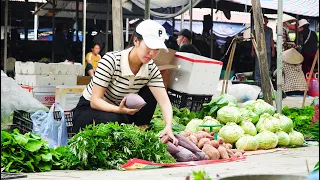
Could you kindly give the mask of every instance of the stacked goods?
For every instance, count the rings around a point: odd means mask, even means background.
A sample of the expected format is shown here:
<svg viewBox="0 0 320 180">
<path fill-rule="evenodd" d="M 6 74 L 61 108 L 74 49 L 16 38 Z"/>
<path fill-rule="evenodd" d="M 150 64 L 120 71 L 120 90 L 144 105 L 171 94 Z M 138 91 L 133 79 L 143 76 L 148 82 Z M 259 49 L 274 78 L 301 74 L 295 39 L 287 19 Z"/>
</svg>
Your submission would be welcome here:
<svg viewBox="0 0 320 180">
<path fill-rule="evenodd" d="M 171 155 L 179 162 L 183 162 L 203 160 L 209 160 L 226 159 L 234 157 L 242 157 L 244 152 L 236 149 L 232 149 L 232 145 L 228 143 L 225 143 L 223 139 L 221 138 L 214 140 L 213 133 L 208 133 L 204 131 L 199 131 L 193 134 L 190 130 L 186 130 L 180 134 L 175 134 L 175 136 L 179 141 L 178 146 L 173 145 L 172 142 L 170 142 L 168 137 L 163 137 L 161 141 L 168 145 L 168 150 Z"/>
</svg>

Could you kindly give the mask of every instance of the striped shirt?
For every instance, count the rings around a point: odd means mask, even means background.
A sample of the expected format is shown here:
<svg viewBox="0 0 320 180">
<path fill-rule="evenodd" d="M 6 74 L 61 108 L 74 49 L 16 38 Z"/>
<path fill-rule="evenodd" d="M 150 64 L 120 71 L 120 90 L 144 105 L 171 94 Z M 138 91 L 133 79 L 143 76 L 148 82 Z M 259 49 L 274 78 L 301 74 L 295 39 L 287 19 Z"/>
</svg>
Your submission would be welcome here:
<svg viewBox="0 0 320 180">
<path fill-rule="evenodd" d="M 118 52 L 110 52 L 106 53 L 98 63 L 98 67 L 95 72 L 94 76 L 89 83 L 83 93 L 84 98 L 90 101 L 92 93 L 92 89 L 94 84 L 106 88 L 106 92 L 104 94 L 104 100 L 111 104 L 116 105 L 120 104 L 125 95 L 132 93 L 137 94 L 141 88 L 145 86 L 154 87 L 164 88 L 163 80 L 160 72 L 153 60 L 150 60 L 148 64 L 143 64 L 138 72 L 135 76 L 132 72 L 129 65 L 128 56 L 132 48 L 131 48 Z"/>
</svg>

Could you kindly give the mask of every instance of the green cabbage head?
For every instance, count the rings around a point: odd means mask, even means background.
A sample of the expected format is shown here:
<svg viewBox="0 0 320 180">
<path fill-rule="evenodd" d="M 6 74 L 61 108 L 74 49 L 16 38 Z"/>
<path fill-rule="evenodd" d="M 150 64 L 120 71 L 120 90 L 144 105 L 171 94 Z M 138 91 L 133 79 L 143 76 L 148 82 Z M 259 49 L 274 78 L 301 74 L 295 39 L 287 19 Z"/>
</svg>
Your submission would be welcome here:
<svg viewBox="0 0 320 180">
<path fill-rule="evenodd" d="M 228 123 L 220 129 L 218 136 L 223 138 L 226 143 L 230 143 L 232 144 L 234 143 L 244 135 L 244 131 L 240 126 L 233 122 L 229 122 L 231 123 Z"/>
<path fill-rule="evenodd" d="M 256 124 L 258 122 L 259 118 L 260 117 L 251 110 L 245 108 L 241 108 L 239 109 L 241 116 L 241 120 L 245 120 L 248 119 L 254 124 Z"/>
<path fill-rule="evenodd" d="M 272 149 L 276 147 L 278 143 L 278 137 L 275 133 L 268 131 L 265 131 L 261 132 L 255 136 L 257 140 L 259 143 L 259 149 Z"/>
<path fill-rule="evenodd" d="M 287 133 L 291 133 L 289 132 L 293 131 L 293 121 L 289 118 L 287 116 L 276 113 L 274 116 L 275 117 L 279 119 L 280 119 L 280 126 L 281 130 Z"/>
<path fill-rule="evenodd" d="M 290 145 L 293 146 L 302 146 L 304 143 L 304 137 L 302 133 L 295 131 L 293 131 L 289 133 L 290 141 Z"/>
<path fill-rule="evenodd" d="M 205 116 L 203 120 L 203 125 L 220 125 L 220 122 L 212 117 L 210 116 Z M 214 127 L 212 128 L 213 132 L 214 132 L 218 133 L 221 128 L 221 126 L 217 126 L 219 127 Z M 206 132 L 210 132 L 210 128 L 209 127 L 205 127 Z"/>
<path fill-rule="evenodd" d="M 257 140 L 254 136 L 246 135 L 245 135 L 239 139 L 236 143 L 236 148 L 241 150 L 248 151 L 253 151 L 257 150 L 259 146 L 259 142 Z"/>
<path fill-rule="evenodd" d="M 288 134 L 286 132 L 282 131 L 279 131 L 275 133 L 278 137 L 278 146 L 288 146 L 290 143 L 290 138 Z"/>
<path fill-rule="evenodd" d="M 201 127 L 198 126 L 200 125 L 204 122 L 203 121 L 202 119 L 193 119 L 186 125 L 186 129 L 190 130 L 192 132 L 197 132 L 201 130 Z"/>
<path fill-rule="evenodd" d="M 280 130 L 280 121 L 279 119 L 274 117 L 267 113 L 261 115 L 259 120 L 257 124 L 256 123 L 256 128 L 258 132 L 261 132 L 267 130 L 267 131 L 276 132 Z"/>
<path fill-rule="evenodd" d="M 244 131 L 246 135 L 247 134 L 253 136 L 255 136 L 257 133 L 256 127 L 254 125 L 250 120 L 245 120 L 241 122 L 240 125 Z"/>
<path fill-rule="evenodd" d="M 267 113 L 273 115 L 275 113 L 276 109 L 272 106 L 261 99 L 259 99 L 255 101 L 252 100 L 248 101 L 243 104 L 243 107 L 253 111 L 255 113 L 259 116 L 265 113 Z"/>
<path fill-rule="evenodd" d="M 236 105 L 230 102 L 228 105 L 223 107 L 217 111 L 217 120 L 221 122 L 221 123 L 228 124 L 226 123 L 231 122 L 240 123 L 241 121 L 241 115 L 239 110 L 236 106 Z"/>
</svg>

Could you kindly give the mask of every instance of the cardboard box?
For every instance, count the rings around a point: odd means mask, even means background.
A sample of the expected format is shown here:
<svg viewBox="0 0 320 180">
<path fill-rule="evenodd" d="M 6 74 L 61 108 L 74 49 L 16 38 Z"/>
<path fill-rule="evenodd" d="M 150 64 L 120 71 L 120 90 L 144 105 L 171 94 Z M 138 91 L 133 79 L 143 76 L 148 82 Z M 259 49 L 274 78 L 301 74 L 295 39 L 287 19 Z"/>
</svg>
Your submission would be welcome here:
<svg viewBox="0 0 320 180">
<path fill-rule="evenodd" d="M 55 94 L 56 86 L 20 86 L 28 92 L 32 94 L 32 96 L 43 104 L 50 107 L 54 102 L 55 104 Z"/>
<path fill-rule="evenodd" d="M 159 53 L 153 60 L 158 67 L 160 71 L 164 70 L 175 69 L 176 67 L 176 66 L 172 64 L 172 62 L 174 58 L 176 51 L 168 48 L 169 52 L 164 51 L 166 50 L 161 49 Z"/>
<path fill-rule="evenodd" d="M 87 86 L 58 86 L 56 87 L 55 96 L 55 103 L 58 103 L 64 111 L 70 111 L 75 108 L 78 103 L 83 91 L 86 87 Z"/>
<path fill-rule="evenodd" d="M 178 67 L 170 71 L 169 78 L 169 88 L 180 92 L 197 95 L 212 95 L 216 90 L 220 75 L 223 63 L 220 61 L 218 61 L 205 57 L 190 53 L 177 52 L 173 60 L 172 64 Z"/>
<path fill-rule="evenodd" d="M 77 79 L 77 85 L 88 85 L 89 84 L 91 80 L 91 76 L 78 76 Z"/>
</svg>

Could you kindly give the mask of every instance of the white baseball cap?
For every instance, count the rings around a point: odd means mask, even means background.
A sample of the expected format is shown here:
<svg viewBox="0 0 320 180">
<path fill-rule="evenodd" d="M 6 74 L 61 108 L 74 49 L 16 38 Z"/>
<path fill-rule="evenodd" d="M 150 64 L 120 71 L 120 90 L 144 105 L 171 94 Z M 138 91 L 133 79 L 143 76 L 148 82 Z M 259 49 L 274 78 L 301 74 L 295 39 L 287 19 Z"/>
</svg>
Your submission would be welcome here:
<svg viewBox="0 0 320 180">
<path fill-rule="evenodd" d="M 298 24 L 299 26 L 298 25 L 299 28 L 307 24 L 309 24 L 309 22 L 305 19 L 300 19 L 302 20 L 299 20 Z"/>
<path fill-rule="evenodd" d="M 168 50 L 164 42 L 168 37 L 165 28 L 161 25 L 155 21 L 148 19 L 143 21 L 136 27 L 136 32 L 141 35 L 146 45 L 151 49 L 164 49 L 167 53 L 168 51 Z"/>
</svg>

